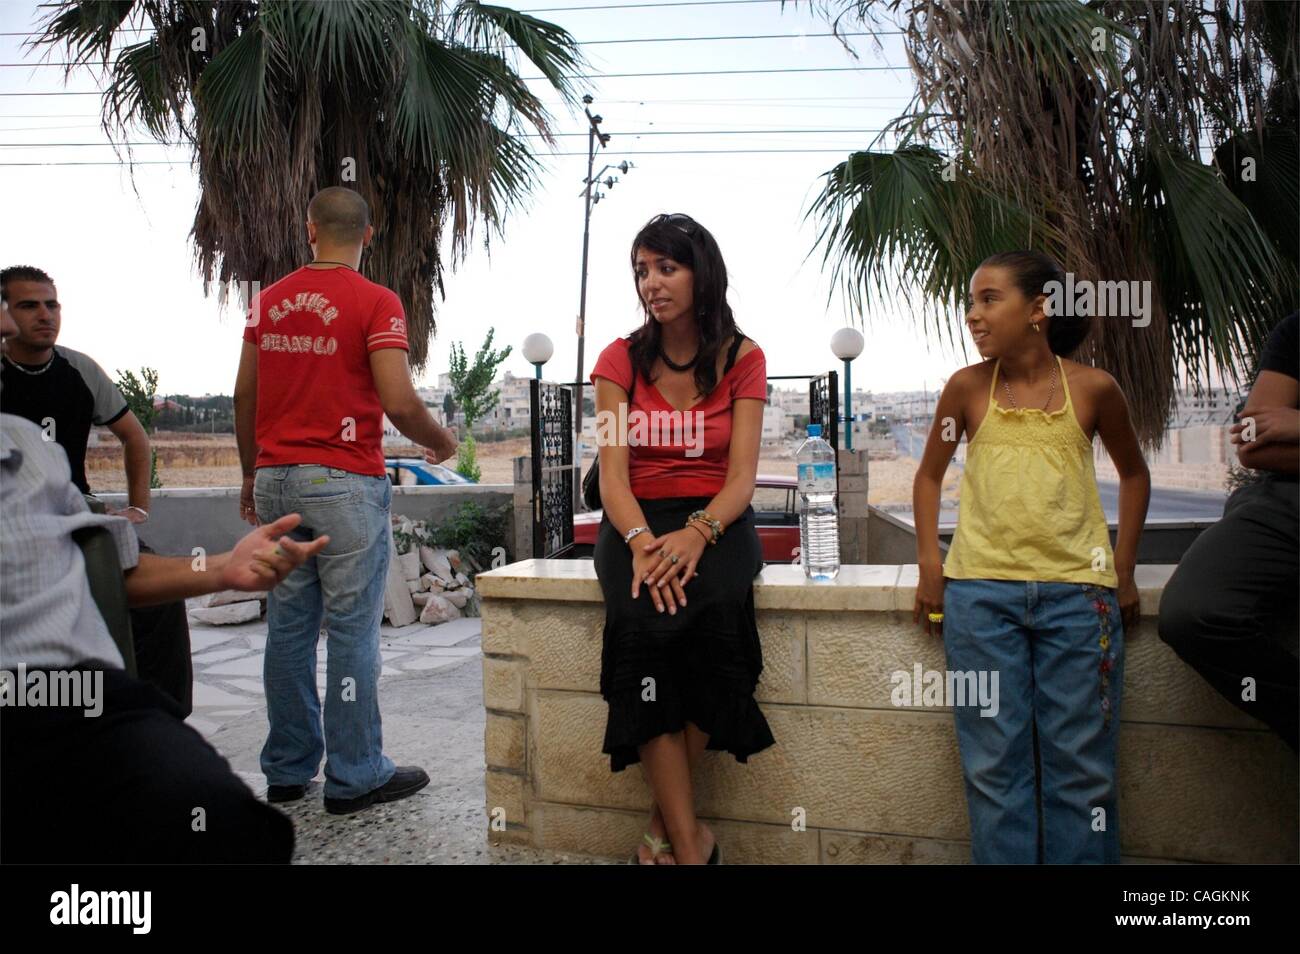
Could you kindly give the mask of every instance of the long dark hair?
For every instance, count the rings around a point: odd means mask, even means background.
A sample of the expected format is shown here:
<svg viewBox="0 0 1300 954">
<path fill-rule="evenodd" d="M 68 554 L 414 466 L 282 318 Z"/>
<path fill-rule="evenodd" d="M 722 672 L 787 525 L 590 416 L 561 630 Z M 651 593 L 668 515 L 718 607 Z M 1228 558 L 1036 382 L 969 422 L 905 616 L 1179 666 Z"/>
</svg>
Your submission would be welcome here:
<svg viewBox="0 0 1300 954">
<path fill-rule="evenodd" d="M 1031 301 L 1037 296 L 1049 294 L 1047 284 L 1057 282 L 1062 289 L 1066 280 L 1065 271 L 1055 259 L 1045 253 L 1029 250 L 1018 250 L 995 254 L 984 260 L 979 267 L 1000 267 L 1008 269 L 1017 288 Z M 1050 350 L 1056 355 L 1067 357 L 1074 353 L 1087 337 L 1092 326 L 1088 317 L 1069 314 L 1048 314 L 1047 340 Z"/>
<path fill-rule="evenodd" d="M 640 302 L 640 293 L 635 274 L 637 250 L 644 249 L 661 254 L 690 269 L 694 275 L 693 312 L 699 328 L 699 350 L 694 369 L 694 378 L 699 396 L 707 396 L 717 385 L 716 357 L 723 344 L 733 335 L 741 335 L 726 299 L 727 281 L 726 266 L 716 241 L 707 229 L 688 216 L 680 214 L 661 214 L 650 220 L 637 234 L 632 244 L 631 255 L 634 280 Z M 630 335 L 630 356 L 635 369 L 648 381 L 661 348 L 662 329 L 642 300 L 645 317 L 643 325 Z"/>
</svg>

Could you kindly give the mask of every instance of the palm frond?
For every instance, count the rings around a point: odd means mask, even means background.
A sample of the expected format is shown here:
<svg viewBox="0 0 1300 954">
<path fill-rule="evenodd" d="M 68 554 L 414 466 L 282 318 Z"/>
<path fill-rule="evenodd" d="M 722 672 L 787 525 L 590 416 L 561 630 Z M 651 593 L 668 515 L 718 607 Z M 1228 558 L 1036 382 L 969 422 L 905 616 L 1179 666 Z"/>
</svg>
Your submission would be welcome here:
<svg viewBox="0 0 1300 954">
<path fill-rule="evenodd" d="M 575 40 L 559 26 L 509 8 L 468 0 L 457 5 L 451 17 L 450 32 L 472 47 L 493 50 L 504 55 L 504 39 L 508 38 L 525 58 L 537 68 L 569 105 L 577 105 L 577 92 L 566 75 L 582 71 L 586 63 Z"/>
</svg>

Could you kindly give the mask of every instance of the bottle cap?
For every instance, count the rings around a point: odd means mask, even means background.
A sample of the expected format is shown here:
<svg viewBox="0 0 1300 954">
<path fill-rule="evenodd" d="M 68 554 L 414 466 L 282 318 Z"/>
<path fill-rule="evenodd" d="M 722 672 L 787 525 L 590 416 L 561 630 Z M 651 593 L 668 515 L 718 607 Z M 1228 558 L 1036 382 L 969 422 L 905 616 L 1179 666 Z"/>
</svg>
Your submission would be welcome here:
<svg viewBox="0 0 1300 954">
<path fill-rule="evenodd" d="M 820 437 L 822 434 L 822 425 L 818 424 L 809 424 L 807 427 L 807 432 L 809 437 Z"/>
</svg>

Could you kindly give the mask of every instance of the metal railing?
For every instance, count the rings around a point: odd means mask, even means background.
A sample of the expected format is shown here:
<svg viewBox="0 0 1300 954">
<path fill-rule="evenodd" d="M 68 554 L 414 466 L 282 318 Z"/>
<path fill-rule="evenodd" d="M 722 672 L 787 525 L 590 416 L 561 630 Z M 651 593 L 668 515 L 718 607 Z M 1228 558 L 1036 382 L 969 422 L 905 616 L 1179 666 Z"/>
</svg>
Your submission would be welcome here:
<svg viewBox="0 0 1300 954">
<path fill-rule="evenodd" d="M 539 558 L 561 557 L 573 547 L 573 505 L 577 475 L 574 452 L 573 413 L 574 388 L 570 385 L 534 380 L 530 384 L 532 494 L 533 556 Z"/>
</svg>

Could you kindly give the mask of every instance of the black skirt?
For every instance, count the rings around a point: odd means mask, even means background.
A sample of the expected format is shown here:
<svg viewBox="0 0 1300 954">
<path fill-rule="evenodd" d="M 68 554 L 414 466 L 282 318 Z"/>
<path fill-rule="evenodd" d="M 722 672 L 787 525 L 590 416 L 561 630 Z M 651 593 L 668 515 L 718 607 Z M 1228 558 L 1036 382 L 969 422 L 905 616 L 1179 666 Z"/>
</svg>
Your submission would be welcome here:
<svg viewBox="0 0 1300 954">
<path fill-rule="evenodd" d="M 754 607 L 753 580 L 764 567 L 752 506 L 712 545 L 706 546 L 697 568 L 699 575 L 684 587 L 688 603 L 674 614 L 657 611 L 644 584 L 635 600 L 631 598 L 632 551 L 606 517 L 602 521 L 593 557 L 606 605 L 600 688 L 609 708 L 603 751 L 609 755 L 614 773 L 639 761 L 638 747 L 661 735 L 682 731 L 689 721 L 709 736 L 708 749 L 730 752 L 740 763 L 775 742 L 753 696 L 763 665 Z M 690 512 L 707 507 L 710 497 L 638 500 L 651 531 L 658 536 L 681 528 Z"/>
</svg>

